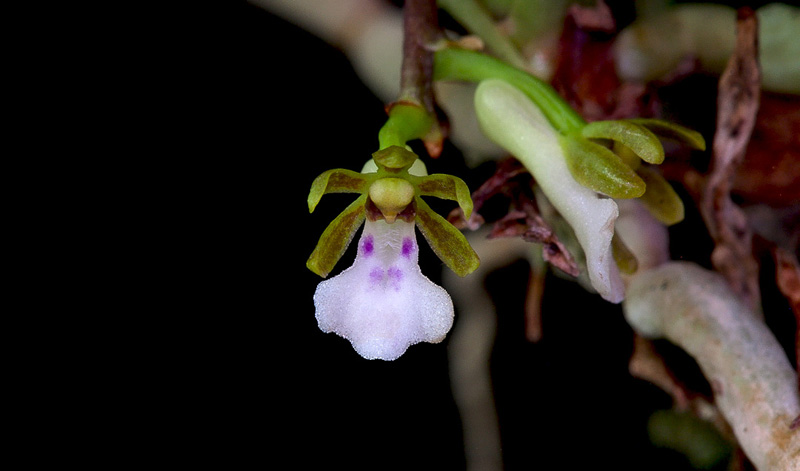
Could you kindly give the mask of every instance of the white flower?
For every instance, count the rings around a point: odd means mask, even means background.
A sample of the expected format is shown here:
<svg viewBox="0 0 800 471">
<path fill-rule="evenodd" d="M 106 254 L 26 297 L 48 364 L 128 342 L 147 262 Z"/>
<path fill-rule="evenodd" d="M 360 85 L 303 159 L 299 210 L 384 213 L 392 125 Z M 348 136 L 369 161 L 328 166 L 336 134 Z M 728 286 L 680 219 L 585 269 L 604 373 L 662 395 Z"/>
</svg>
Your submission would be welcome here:
<svg viewBox="0 0 800 471">
<path fill-rule="evenodd" d="M 525 94 L 506 82 L 496 79 L 481 82 L 475 93 L 476 112 L 483 131 L 486 135 L 521 161 L 530 172 L 551 203 L 572 228 L 578 241 L 585 252 L 588 275 L 594 289 L 606 300 L 616 303 L 621 302 L 624 296 L 624 285 L 613 257 L 611 243 L 614 232 L 614 225 L 619 213 L 617 205 L 613 199 L 602 196 L 577 182 L 568 169 L 558 135 L 541 111 Z"/>
<path fill-rule="evenodd" d="M 415 234 L 415 224 L 398 219 L 390 224 L 383 220 L 371 221 L 367 218 L 359 244 L 356 259 L 353 265 L 338 275 L 319 284 L 314 297 L 316 316 L 320 329 L 325 332 L 333 332 L 349 340 L 358 354 L 368 359 L 394 360 L 401 356 L 409 346 L 421 342 L 437 343 L 443 340 L 453 323 L 454 311 L 452 302 L 447 292 L 423 275 L 418 264 L 418 246 Z"/>
</svg>

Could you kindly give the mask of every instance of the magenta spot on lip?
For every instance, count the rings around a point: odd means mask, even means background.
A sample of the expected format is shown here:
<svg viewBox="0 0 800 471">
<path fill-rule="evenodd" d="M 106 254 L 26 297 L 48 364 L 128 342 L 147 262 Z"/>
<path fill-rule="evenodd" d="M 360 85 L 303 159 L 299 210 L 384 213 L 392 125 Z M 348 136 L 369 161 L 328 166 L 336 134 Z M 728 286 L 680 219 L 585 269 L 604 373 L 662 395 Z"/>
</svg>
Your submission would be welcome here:
<svg viewBox="0 0 800 471">
<path fill-rule="evenodd" d="M 395 290 L 400 290 L 400 283 L 403 277 L 403 273 L 402 270 L 396 267 L 390 267 L 387 272 L 388 277 L 392 284 Z"/>
<path fill-rule="evenodd" d="M 379 267 L 374 267 L 369 273 L 369 283 L 371 287 L 379 287 L 383 288 L 390 287 L 397 291 L 401 286 L 401 282 L 403 278 L 403 273 L 401 269 L 396 267 L 391 267 L 385 270 Z"/>
<path fill-rule="evenodd" d="M 374 249 L 374 244 L 373 237 L 372 235 L 368 235 L 364 240 L 362 244 L 362 248 L 364 256 L 368 256 L 372 254 Z"/>
<path fill-rule="evenodd" d="M 384 275 L 383 270 L 380 268 L 376 267 L 371 270 L 369 274 L 370 282 L 372 284 L 376 284 L 382 282 Z"/>
<path fill-rule="evenodd" d="M 406 257 L 409 257 L 414 249 L 414 242 L 411 238 L 407 237 L 403 239 L 402 251 L 402 255 Z"/>
</svg>

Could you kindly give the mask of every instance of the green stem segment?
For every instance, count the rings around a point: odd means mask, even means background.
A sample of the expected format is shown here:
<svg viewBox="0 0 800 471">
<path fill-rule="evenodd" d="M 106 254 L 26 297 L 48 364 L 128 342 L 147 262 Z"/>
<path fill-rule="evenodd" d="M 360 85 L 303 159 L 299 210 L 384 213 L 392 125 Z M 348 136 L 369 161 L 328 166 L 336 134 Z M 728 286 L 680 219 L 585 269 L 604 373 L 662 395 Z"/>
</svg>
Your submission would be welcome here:
<svg viewBox="0 0 800 471">
<path fill-rule="evenodd" d="M 434 56 L 434 80 L 453 80 L 473 82 L 478 82 L 493 78 L 501 79 L 514 86 L 521 91 L 539 107 L 553 127 L 564 134 L 571 134 L 579 132 L 586 124 L 583 118 L 571 107 L 566 103 L 550 85 L 528 73 L 491 56 L 478 52 L 455 48 L 445 48 L 436 52 Z"/>
<path fill-rule="evenodd" d="M 404 147 L 409 140 L 424 139 L 430 150 L 435 150 L 443 138 L 438 130 L 433 89 L 433 46 L 442 35 L 438 25 L 438 12 L 435 0 L 406 0 L 403 10 L 404 20 L 403 63 L 402 61 L 400 92 L 397 101 L 390 105 L 387 122 L 379 132 L 379 149 L 396 146 Z"/>
<path fill-rule="evenodd" d="M 379 150 L 383 150 L 389 147 L 394 146 L 404 147 L 408 141 L 416 139 L 421 139 L 427 136 L 435 124 L 434 118 L 421 106 L 413 104 L 397 103 L 389 110 L 389 117 L 384 125 L 380 130 L 378 135 L 379 145 Z"/>
</svg>

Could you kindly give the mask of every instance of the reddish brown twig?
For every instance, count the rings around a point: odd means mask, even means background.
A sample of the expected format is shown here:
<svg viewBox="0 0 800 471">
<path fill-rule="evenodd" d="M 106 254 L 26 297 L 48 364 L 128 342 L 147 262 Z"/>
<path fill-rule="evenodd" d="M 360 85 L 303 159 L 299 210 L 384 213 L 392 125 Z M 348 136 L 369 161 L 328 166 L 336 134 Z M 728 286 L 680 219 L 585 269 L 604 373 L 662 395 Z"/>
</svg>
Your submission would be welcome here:
<svg viewBox="0 0 800 471">
<path fill-rule="evenodd" d="M 441 38 L 442 34 L 438 24 L 438 10 L 435 0 L 406 0 L 403 7 L 404 23 L 403 56 L 401 75 L 400 93 L 397 100 L 394 104 L 400 103 L 421 106 L 434 121 L 433 128 L 423 140 L 429 154 L 434 158 L 439 156 L 443 148 L 444 134 L 437 116 L 436 105 L 433 88 L 433 48 L 436 42 Z M 387 108 L 391 108 L 391 103 Z"/>
<path fill-rule="evenodd" d="M 704 189 L 701 204 L 701 212 L 715 244 L 712 254 L 712 263 L 726 278 L 733 288 L 755 312 L 760 312 L 760 298 L 758 280 L 758 265 L 752 253 L 752 232 L 743 211 L 731 200 L 730 193 L 736 171 L 742 161 L 754 126 L 760 98 L 760 72 L 757 53 L 757 17 L 750 8 L 742 8 L 739 13 L 737 24 L 737 39 L 735 51 L 719 81 L 717 125 L 713 143 L 713 159 L 712 168 Z"/>
</svg>

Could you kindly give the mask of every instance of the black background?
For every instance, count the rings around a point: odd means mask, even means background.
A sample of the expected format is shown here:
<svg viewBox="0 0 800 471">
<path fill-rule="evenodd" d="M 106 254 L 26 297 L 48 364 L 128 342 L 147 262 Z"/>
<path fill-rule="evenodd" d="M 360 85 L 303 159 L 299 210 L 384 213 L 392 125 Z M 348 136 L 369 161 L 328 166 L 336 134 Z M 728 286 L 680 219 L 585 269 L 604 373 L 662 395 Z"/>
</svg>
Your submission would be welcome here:
<svg viewBox="0 0 800 471">
<path fill-rule="evenodd" d="M 326 224 L 350 201 L 347 195 L 327 195 L 311 215 L 305 200 L 313 177 L 332 167 L 359 169 L 377 147 L 377 133 L 385 118 L 383 105 L 359 80 L 340 50 L 244 1 L 211 6 L 202 15 L 177 20 L 190 32 L 162 57 L 169 69 L 189 59 L 193 73 L 166 80 L 165 97 L 177 97 L 154 120 L 176 126 L 168 131 L 177 149 L 163 177 L 170 198 L 158 205 L 160 263 L 143 286 L 146 305 L 154 291 L 167 294 L 169 315 L 157 318 L 138 350 L 157 364 L 133 387 L 132 418 L 148 422 L 137 457 L 148 461 L 153 450 L 166 452 L 174 463 L 208 464 L 228 468 L 465 469 L 460 419 L 450 391 L 445 342 L 412 346 L 397 362 L 367 361 L 357 355 L 346 340 L 317 329 L 312 298 L 318 278 L 304 266 Z M 633 338 L 618 306 L 611 305 L 565 281 L 550 276 L 544 304 L 544 340 L 534 345 L 523 338 L 523 306 L 528 267 L 514 262 L 487 280 L 498 308 L 498 335 L 491 363 L 506 469 L 683 469 L 683 458 L 649 444 L 645 425 L 650 412 L 671 406 L 669 398 L 654 386 L 631 377 L 626 369 Z M 492 168 L 466 169 L 456 149 L 448 145 L 440 159 L 428 162 L 429 171 L 457 174 L 475 188 Z M 431 252 L 421 253 L 422 270 L 436 282 L 442 265 Z M 709 241 L 698 240 L 691 249 L 704 254 Z M 341 261 L 337 271 L 350 264 L 352 250 Z M 688 214 L 688 224 L 697 223 L 696 215 Z"/>
</svg>

